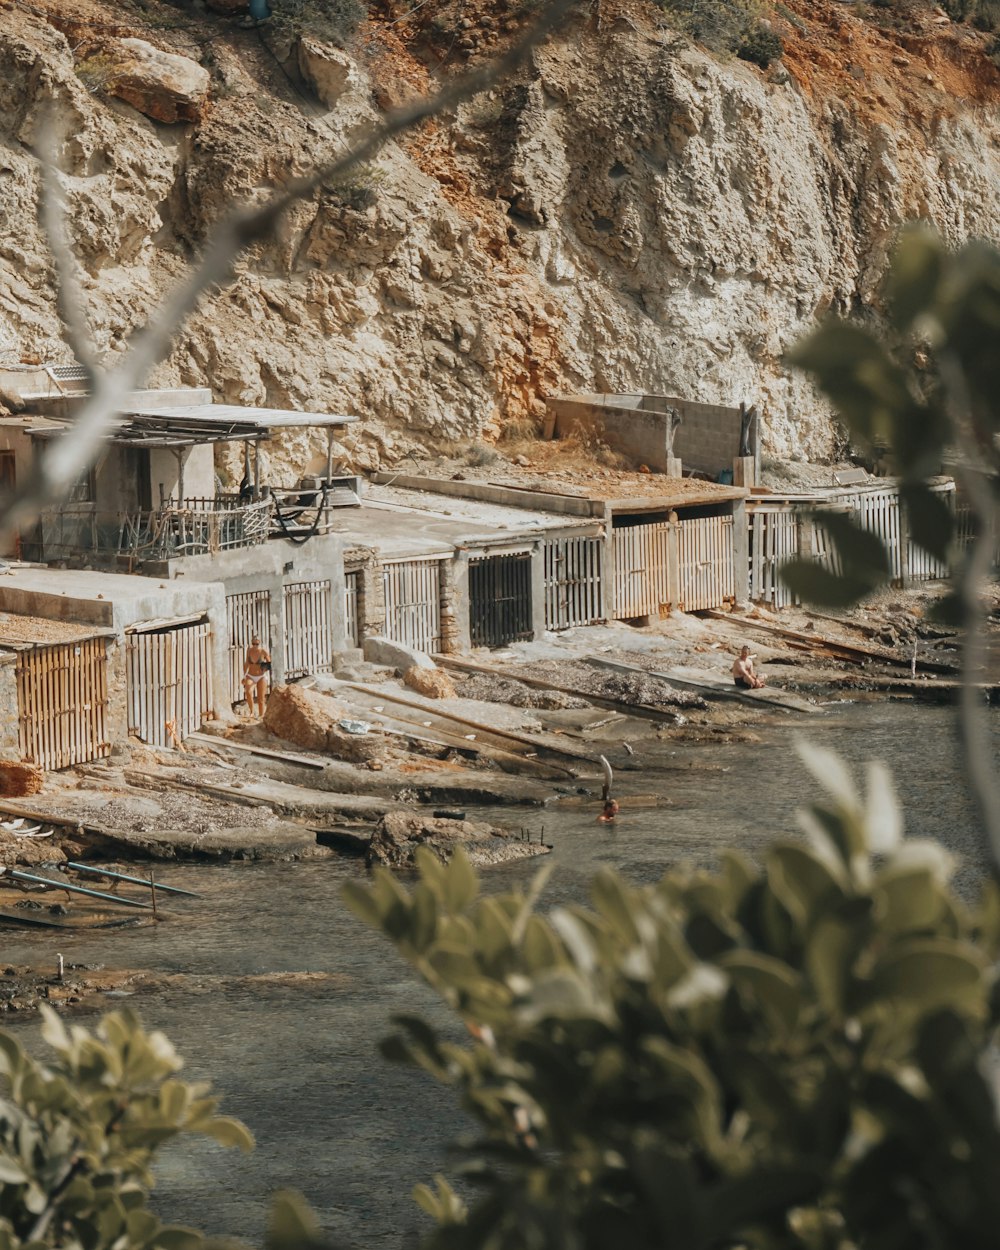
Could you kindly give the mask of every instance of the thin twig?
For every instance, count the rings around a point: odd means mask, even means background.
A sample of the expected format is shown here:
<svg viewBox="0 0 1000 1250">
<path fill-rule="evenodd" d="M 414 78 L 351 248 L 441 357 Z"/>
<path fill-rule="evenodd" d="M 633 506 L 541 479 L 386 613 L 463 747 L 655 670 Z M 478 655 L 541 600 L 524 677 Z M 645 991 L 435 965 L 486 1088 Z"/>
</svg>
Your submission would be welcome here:
<svg viewBox="0 0 1000 1250">
<path fill-rule="evenodd" d="M 64 328 L 64 336 L 76 359 L 86 372 L 88 389 L 94 388 L 97 373 L 91 331 L 85 311 L 79 265 L 69 239 L 65 193 L 57 165 L 55 147 L 55 127 L 51 110 L 43 114 L 39 144 L 40 180 L 39 217 L 53 256 L 56 282 L 57 309 Z"/>
<path fill-rule="evenodd" d="M 270 234 L 284 211 L 328 181 L 336 181 L 377 154 L 390 140 L 424 121 L 473 97 L 516 69 L 572 9 L 579 0 L 550 0 L 533 26 L 506 53 L 441 90 L 395 111 L 342 157 L 293 182 L 258 207 L 240 209 L 218 226 L 200 263 L 174 290 L 154 319 L 132 336 L 126 358 L 112 372 L 96 373 L 91 392 L 66 435 L 53 442 L 44 458 L 0 514 L 0 532 L 33 521 L 41 508 L 61 501 L 74 482 L 88 469 L 127 408 L 130 394 L 142 385 L 152 368 L 169 353 L 171 341 L 206 290 L 227 280 L 240 253 Z M 75 326 L 67 331 L 76 339 Z M 60 313 L 66 315 L 61 298 Z"/>
<path fill-rule="evenodd" d="M 977 528 L 956 583 L 965 635 L 962 660 L 958 727 L 973 793 L 980 812 L 995 875 L 1000 876 L 1000 793 L 996 781 L 993 760 L 991 728 L 986 712 L 986 703 L 977 687 L 984 665 L 986 653 L 984 619 L 981 590 L 990 573 L 998 516 L 988 478 L 974 468 L 980 459 L 972 432 L 971 402 L 961 365 L 951 352 L 941 355 L 940 368 L 948 399 L 947 414 L 963 463 L 957 473 L 972 505 Z"/>
</svg>

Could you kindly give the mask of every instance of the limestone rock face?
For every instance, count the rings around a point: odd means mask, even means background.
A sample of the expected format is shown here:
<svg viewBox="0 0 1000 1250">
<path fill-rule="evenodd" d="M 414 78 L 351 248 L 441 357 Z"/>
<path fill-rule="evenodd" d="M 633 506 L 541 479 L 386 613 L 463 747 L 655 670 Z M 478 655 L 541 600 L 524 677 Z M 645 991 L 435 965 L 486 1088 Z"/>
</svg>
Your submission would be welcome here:
<svg viewBox="0 0 1000 1250">
<path fill-rule="evenodd" d="M 210 79 L 208 71 L 188 57 L 165 52 L 140 39 L 128 38 L 120 41 L 120 51 L 105 88 L 108 93 L 127 102 L 147 117 L 162 123 L 195 122 L 202 118 L 209 91 Z"/>
<path fill-rule="evenodd" d="M 355 62 L 346 52 L 312 38 L 305 37 L 300 40 L 298 50 L 298 64 L 303 77 L 309 82 L 322 102 L 332 109 L 346 92 L 360 86 L 362 81 Z"/>
<path fill-rule="evenodd" d="M 413 867 L 415 852 L 421 847 L 426 847 L 439 857 L 447 861 L 458 847 L 462 847 L 473 866 L 480 867 L 509 862 L 546 853 L 550 848 L 534 843 L 528 843 L 504 830 L 483 822 L 449 819 L 405 811 L 388 812 L 380 821 L 372 835 L 367 857 L 368 863 L 397 868 Z"/>
<path fill-rule="evenodd" d="M 593 23 L 575 20 L 537 49 L 519 74 L 383 150 L 367 164 L 290 209 L 272 238 L 245 253 L 231 282 L 203 297 L 152 384 L 211 386 L 216 401 L 358 414 L 364 419 L 345 436 L 337 461 L 369 471 L 441 448 L 491 443 L 511 424 L 527 428 L 543 414 L 545 395 L 574 390 L 675 392 L 696 400 L 760 405 L 765 456 L 824 459 L 834 451 L 837 428 L 806 380 L 783 363 L 788 348 L 830 310 L 878 322 L 886 258 L 902 222 L 925 218 L 953 245 L 973 236 L 1000 242 L 1000 73 L 984 53 L 989 37 L 945 20 L 902 36 L 828 0 L 787 0 L 786 57 L 768 71 L 711 55 L 667 30 L 662 8 L 636 0 L 604 0 Z M 53 294 L 50 251 L 38 225 L 35 144 L 44 103 L 55 113 L 73 241 L 86 274 L 84 297 L 99 351 L 111 363 L 168 292 L 222 215 L 341 152 L 378 117 L 378 109 L 434 86 L 421 40 L 373 15 L 353 57 L 312 40 L 286 55 L 290 75 L 302 72 L 328 111 L 307 110 L 259 41 L 189 12 L 190 32 L 147 32 L 149 46 L 211 48 L 210 104 L 201 112 L 196 89 L 176 115 L 202 117 L 191 137 L 156 126 L 84 86 L 78 36 L 63 35 L 65 6 L 41 0 L 0 9 L 0 362 L 66 359 Z M 272 481 L 294 481 L 326 449 L 322 433 L 301 429 L 267 444 L 261 466 Z M 242 475 L 239 449 L 220 449 L 218 466 L 225 485 Z M 497 41 L 494 33 L 464 30 L 459 46 L 471 55 Z M 109 0 L 87 0 L 89 12 L 119 18 Z M 434 39 L 430 5 L 414 16 Z"/>
<path fill-rule="evenodd" d="M 338 759 L 356 763 L 365 763 L 377 759 L 384 753 L 383 740 L 379 735 L 353 735 L 338 728 L 336 704 L 328 696 L 296 686 L 276 686 L 270 692 L 262 724 L 275 736 L 302 748 L 328 754 Z"/>
</svg>

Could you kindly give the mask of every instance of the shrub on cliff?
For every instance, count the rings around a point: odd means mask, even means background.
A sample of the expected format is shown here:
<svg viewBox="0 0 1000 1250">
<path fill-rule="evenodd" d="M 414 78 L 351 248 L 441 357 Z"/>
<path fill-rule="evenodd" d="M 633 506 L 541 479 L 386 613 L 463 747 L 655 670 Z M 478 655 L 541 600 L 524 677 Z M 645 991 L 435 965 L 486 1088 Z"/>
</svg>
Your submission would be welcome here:
<svg viewBox="0 0 1000 1250">
<path fill-rule="evenodd" d="M 756 0 L 660 0 L 661 6 L 672 18 L 680 31 L 716 53 L 734 53 L 743 59 L 767 68 L 771 62 L 781 56 L 783 49 L 782 41 L 765 20 L 761 6 Z"/>
<path fill-rule="evenodd" d="M 277 32 L 296 37 L 305 34 L 340 47 L 347 47 L 367 14 L 367 5 L 364 0 L 273 0 L 272 7 L 273 12 L 272 25 Z"/>
</svg>

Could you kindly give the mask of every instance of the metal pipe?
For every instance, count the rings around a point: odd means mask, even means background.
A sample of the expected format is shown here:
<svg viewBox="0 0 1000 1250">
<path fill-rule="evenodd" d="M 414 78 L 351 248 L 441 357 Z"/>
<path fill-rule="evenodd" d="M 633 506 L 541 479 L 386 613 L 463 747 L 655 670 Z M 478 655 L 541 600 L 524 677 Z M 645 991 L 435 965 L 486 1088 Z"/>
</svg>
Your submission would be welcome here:
<svg viewBox="0 0 1000 1250">
<path fill-rule="evenodd" d="M 130 875 L 85 865 L 81 863 L 69 861 L 66 866 L 77 871 L 86 872 L 136 884 L 150 885 L 148 880 Z M 153 883 L 156 889 L 197 898 L 201 896 L 195 892 L 177 887 L 157 883 Z"/>
<path fill-rule="evenodd" d="M 606 757 L 603 754 L 598 757 L 601 764 L 604 776 L 604 785 L 602 791 L 602 800 L 606 800 L 611 797 L 613 781 L 613 775 L 611 767 Z"/>
<path fill-rule="evenodd" d="M 84 887 L 8 868 L 6 875 L 12 879 L 45 886 L 56 889 L 79 893 L 117 904 L 144 909 L 150 909 L 150 904 L 133 900 L 121 898 L 111 894 L 92 890 Z"/>
</svg>

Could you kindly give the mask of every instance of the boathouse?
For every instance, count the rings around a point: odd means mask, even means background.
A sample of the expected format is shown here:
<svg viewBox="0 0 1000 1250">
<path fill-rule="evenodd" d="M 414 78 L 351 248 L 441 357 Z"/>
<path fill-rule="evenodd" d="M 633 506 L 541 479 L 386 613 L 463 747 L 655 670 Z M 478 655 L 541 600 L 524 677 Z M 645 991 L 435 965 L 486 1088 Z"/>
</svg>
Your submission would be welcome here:
<svg viewBox="0 0 1000 1250">
<path fill-rule="evenodd" d="M 747 596 L 746 490 L 716 483 L 654 474 L 615 474 L 606 479 L 564 473 L 557 481 L 496 478 L 486 482 L 394 475 L 395 488 L 474 500 L 548 519 L 537 538 L 541 560 L 535 574 L 542 629 L 557 630 L 604 620 L 653 618 L 669 611 L 719 607 Z M 502 604 L 508 591 L 501 579 L 509 573 L 497 562 L 493 578 L 470 579 L 468 594 L 473 645 L 477 606 L 491 594 Z M 391 475 L 376 474 L 375 482 L 388 481 Z M 470 560 L 489 560 L 485 551 Z M 561 532 L 555 524 L 562 517 Z"/>
<path fill-rule="evenodd" d="M 228 711 L 228 685 L 219 678 L 226 666 L 226 616 L 223 586 L 183 580 L 162 582 L 139 576 L 24 566 L 9 568 L 0 579 L 0 644 L 15 653 L 20 757 L 53 769 L 106 755 L 109 744 L 131 736 L 153 746 L 172 747 L 203 723 Z"/>
<path fill-rule="evenodd" d="M 829 548 L 823 527 L 814 520 L 816 514 L 828 510 L 850 514 L 862 529 L 877 535 L 886 547 L 892 584 L 900 586 L 948 577 L 948 567 L 914 542 L 909 532 L 897 484 L 884 478 L 870 479 L 860 470 L 863 481 L 806 492 L 785 493 L 757 487 L 747 503 L 750 599 L 780 608 L 794 603 L 794 595 L 781 579 L 781 566 L 792 558 L 814 560 L 833 571 L 838 571 L 836 553 Z M 955 506 L 955 482 L 949 477 L 934 478 L 930 490 L 942 497 L 951 509 Z"/>
<path fill-rule="evenodd" d="M 558 564 L 563 578 L 581 586 L 590 620 L 605 619 L 599 593 L 603 524 L 584 501 L 571 510 L 542 510 L 519 498 L 515 504 L 476 494 L 473 482 L 468 497 L 421 479 L 401 479 L 385 473 L 367 488 L 361 508 L 342 515 L 338 524 L 348 542 L 346 557 L 347 610 L 358 612 L 353 634 L 358 643 L 375 634 L 430 652 L 456 652 L 475 647 L 501 647 L 515 641 L 538 638 L 547 627 L 552 606 L 552 584 L 545 571 Z M 568 553 L 573 564 L 559 564 L 558 553 Z M 585 566 L 579 553 L 593 552 L 591 563 Z"/>
<path fill-rule="evenodd" d="M 243 701 L 242 671 L 246 645 L 256 632 L 271 650 L 276 681 L 332 669 L 334 651 L 346 645 L 342 540 L 331 536 L 332 517 L 359 503 L 360 486 L 357 477 L 334 472 L 334 436 L 357 418 L 344 415 L 250 408 L 212 403 L 208 390 L 136 392 L 93 470 L 81 478 L 69 502 L 44 512 L 36 525 L 17 536 L 7 554 L 38 562 L 135 573 L 159 579 L 222 583 L 226 600 L 225 632 L 229 697 L 232 704 Z M 0 420 L 0 468 L 6 452 L 11 485 L 42 456 L 51 440 L 63 436 L 81 397 L 73 382 L 50 369 L 30 371 L 20 390 L 23 412 Z M 277 482 L 263 480 L 261 449 L 281 432 L 322 429 L 327 445 L 325 469 Z M 213 451 L 218 443 L 242 443 L 244 476 L 238 490 L 218 490 Z"/>
</svg>

